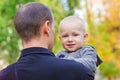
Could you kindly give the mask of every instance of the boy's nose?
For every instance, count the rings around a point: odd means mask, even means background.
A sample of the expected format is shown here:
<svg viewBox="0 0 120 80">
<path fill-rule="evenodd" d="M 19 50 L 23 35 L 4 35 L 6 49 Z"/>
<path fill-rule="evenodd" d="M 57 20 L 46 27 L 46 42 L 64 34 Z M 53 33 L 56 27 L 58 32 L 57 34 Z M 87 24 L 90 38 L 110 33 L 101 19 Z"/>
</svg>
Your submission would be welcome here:
<svg viewBox="0 0 120 80">
<path fill-rule="evenodd" d="M 73 40 L 71 35 L 70 37 L 69 35 L 68 40 L 68 41 L 72 41 Z"/>
</svg>

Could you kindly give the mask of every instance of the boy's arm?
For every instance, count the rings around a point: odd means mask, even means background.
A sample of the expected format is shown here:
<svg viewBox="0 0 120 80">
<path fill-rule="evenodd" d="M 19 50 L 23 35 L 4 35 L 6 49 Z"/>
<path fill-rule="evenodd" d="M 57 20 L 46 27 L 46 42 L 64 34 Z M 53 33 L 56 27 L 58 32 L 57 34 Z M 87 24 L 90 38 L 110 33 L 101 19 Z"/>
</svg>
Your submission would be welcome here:
<svg viewBox="0 0 120 80">
<path fill-rule="evenodd" d="M 86 48 L 88 47 L 84 48 L 83 52 L 79 53 L 83 55 L 82 56 L 81 58 L 76 58 L 69 56 L 68 59 L 72 59 L 83 64 L 88 68 L 93 71 L 97 70 L 96 69 L 97 58 L 97 54 L 95 50 L 91 47 Z"/>
</svg>

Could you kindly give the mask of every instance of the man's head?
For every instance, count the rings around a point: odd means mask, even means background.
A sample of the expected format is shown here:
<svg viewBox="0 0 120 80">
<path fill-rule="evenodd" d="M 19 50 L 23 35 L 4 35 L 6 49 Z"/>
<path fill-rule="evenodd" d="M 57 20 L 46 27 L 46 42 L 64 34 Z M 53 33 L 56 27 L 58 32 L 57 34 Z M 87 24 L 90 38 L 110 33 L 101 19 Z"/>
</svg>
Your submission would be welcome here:
<svg viewBox="0 0 120 80">
<path fill-rule="evenodd" d="M 67 51 L 72 52 L 78 50 L 80 48 L 81 48 L 82 45 L 86 39 L 88 35 L 86 32 L 85 25 L 84 21 L 80 18 L 76 16 L 70 16 L 65 18 L 61 21 L 59 29 L 60 34 L 60 38 L 63 46 Z"/>
<path fill-rule="evenodd" d="M 52 23 L 53 25 L 53 17 L 51 11 L 44 5 L 40 3 L 35 2 L 31 2 L 27 4 L 26 4 L 19 9 L 15 16 L 14 21 L 15 28 L 18 33 L 19 36 L 21 37 L 22 41 L 26 43 L 31 41 L 33 39 L 37 39 L 35 40 L 39 39 L 37 40 L 41 39 L 42 36 L 43 38 L 43 34 L 46 35 L 51 35 L 53 34 L 49 34 L 51 30 L 52 26 L 53 27 Z M 52 37 L 51 39 L 52 41 L 52 38 L 55 36 L 50 36 L 48 37 Z"/>
</svg>

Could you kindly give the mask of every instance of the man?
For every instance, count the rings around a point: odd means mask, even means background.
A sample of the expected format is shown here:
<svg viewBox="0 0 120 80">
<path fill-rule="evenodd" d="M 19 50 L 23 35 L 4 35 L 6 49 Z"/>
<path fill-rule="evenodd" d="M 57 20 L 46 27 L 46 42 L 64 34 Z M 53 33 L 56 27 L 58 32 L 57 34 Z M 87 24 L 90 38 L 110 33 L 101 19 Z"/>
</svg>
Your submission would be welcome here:
<svg viewBox="0 0 120 80">
<path fill-rule="evenodd" d="M 16 14 L 15 19 L 14 17 L 14 22 L 16 30 L 18 33 L 18 34 L 22 40 L 24 49 L 21 51 L 21 55 L 17 62 L 11 65 L 4 69 L 0 72 L 0 80 L 94 80 L 94 76 L 92 72 L 81 64 L 82 63 L 78 63 L 72 60 L 65 60 L 56 58 L 52 52 L 51 52 L 53 45 L 54 41 L 53 18 L 51 11 L 44 5 L 40 3 L 35 2 L 31 2 L 31 3 L 26 4 L 20 8 Z"/>
</svg>

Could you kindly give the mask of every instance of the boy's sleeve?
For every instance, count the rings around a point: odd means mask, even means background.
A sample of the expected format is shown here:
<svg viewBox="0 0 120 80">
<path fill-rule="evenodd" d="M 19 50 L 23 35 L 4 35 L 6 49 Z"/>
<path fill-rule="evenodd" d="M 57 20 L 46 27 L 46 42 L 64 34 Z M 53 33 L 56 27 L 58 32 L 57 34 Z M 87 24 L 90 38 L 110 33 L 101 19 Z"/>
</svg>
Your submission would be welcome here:
<svg viewBox="0 0 120 80">
<path fill-rule="evenodd" d="M 97 53 L 96 52 L 97 57 L 97 61 L 96 66 L 98 66 L 103 62 L 101 58 L 99 57 Z M 95 50 L 95 49 L 92 45 L 91 47 Z"/>
<path fill-rule="evenodd" d="M 95 50 L 91 47 L 85 47 L 82 52 L 79 53 L 82 55 L 81 58 L 78 58 L 68 57 L 68 59 L 74 59 L 74 60 L 83 64 L 88 68 L 93 71 L 97 70 L 96 69 L 97 59 L 97 54 Z"/>
</svg>

